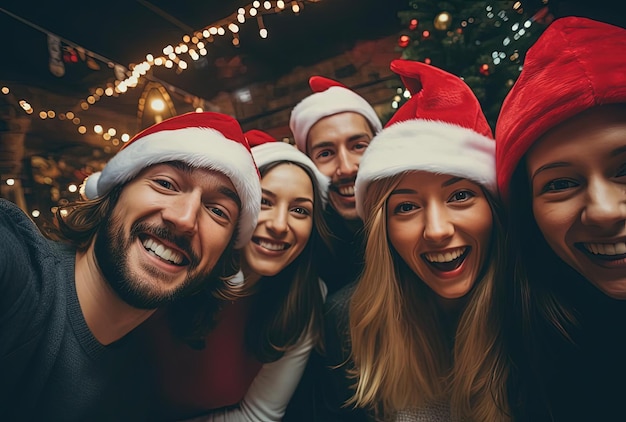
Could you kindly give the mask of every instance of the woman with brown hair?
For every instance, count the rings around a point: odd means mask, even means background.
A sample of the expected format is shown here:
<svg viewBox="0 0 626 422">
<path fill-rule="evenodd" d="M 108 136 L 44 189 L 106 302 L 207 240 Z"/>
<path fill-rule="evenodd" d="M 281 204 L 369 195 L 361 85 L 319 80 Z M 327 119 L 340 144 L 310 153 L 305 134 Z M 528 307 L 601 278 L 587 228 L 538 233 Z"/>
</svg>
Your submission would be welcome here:
<svg viewBox="0 0 626 422">
<path fill-rule="evenodd" d="M 344 346 L 344 356 L 351 358 L 346 371 L 354 386 L 346 408 L 363 408 L 374 420 L 457 420 L 492 421 L 507 420 L 504 385 L 507 373 L 500 341 L 499 294 L 501 276 L 503 235 L 496 198 L 495 143 L 476 97 L 461 79 L 435 67 L 416 62 L 395 59 L 390 66 L 401 78 L 413 96 L 373 140 L 363 157 L 356 182 L 357 210 L 365 222 L 366 234 L 365 268 L 357 283 L 330 299 L 328 311 L 330 334 L 326 341 L 329 349 Z M 333 331 L 340 339 L 331 338 Z"/>
<path fill-rule="evenodd" d="M 312 349 L 322 345 L 322 309 L 327 288 L 317 275 L 318 262 L 313 252 L 318 242 L 324 241 L 325 231 L 322 214 L 326 198 L 328 179 L 319 172 L 309 158 L 291 145 L 277 141 L 261 131 L 250 131 L 246 133 L 261 176 L 261 208 L 257 224 L 251 239 L 241 250 L 239 262 L 242 271 L 219 294 L 223 307 L 214 319 L 215 300 L 199 297 L 196 301 L 176 302 L 162 318 L 149 321 L 149 334 L 152 338 L 157 392 L 154 420 L 173 420 L 194 417 L 199 421 L 252 421 L 265 422 L 281 420 L 301 377 Z M 171 331 L 167 325 L 168 320 L 173 326 Z"/>
<path fill-rule="evenodd" d="M 496 127 L 498 184 L 509 215 L 511 271 L 508 309 L 513 323 L 505 332 L 511 343 L 511 409 L 517 420 L 623 420 L 626 368 L 626 141 L 626 29 L 582 17 L 563 17 L 554 21 L 527 53 L 523 71 L 504 102 Z"/>
</svg>

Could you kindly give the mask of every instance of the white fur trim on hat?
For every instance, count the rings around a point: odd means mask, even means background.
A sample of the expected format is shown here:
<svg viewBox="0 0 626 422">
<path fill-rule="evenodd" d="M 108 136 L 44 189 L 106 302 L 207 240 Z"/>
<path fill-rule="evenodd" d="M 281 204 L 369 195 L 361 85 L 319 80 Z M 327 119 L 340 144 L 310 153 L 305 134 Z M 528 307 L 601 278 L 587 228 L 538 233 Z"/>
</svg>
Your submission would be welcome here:
<svg viewBox="0 0 626 422">
<path fill-rule="evenodd" d="M 285 161 L 297 163 L 303 165 L 311 170 L 315 176 L 320 190 L 320 195 L 322 199 L 322 206 L 325 207 L 327 200 L 327 195 L 330 179 L 319 171 L 310 158 L 293 146 L 285 142 L 269 142 L 253 147 L 251 150 L 254 160 L 259 168 L 270 163 L 280 161 Z"/>
<path fill-rule="evenodd" d="M 289 125 L 294 137 L 296 145 L 300 151 L 307 153 L 306 148 L 307 137 L 310 129 L 316 122 L 325 117 L 344 112 L 354 112 L 360 114 L 365 117 L 372 127 L 375 134 L 381 130 L 382 126 L 380 119 L 370 104 L 363 98 L 349 89 L 338 86 L 333 86 L 323 91 L 314 93 L 306 97 L 297 104 L 292 111 Z"/>
<path fill-rule="evenodd" d="M 115 186 L 127 182 L 145 168 L 154 164 L 172 161 L 182 161 L 193 167 L 212 169 L 223 173 L 231 180 L 242 202 L 242 207 L 238 225 L 239 233 L 234 247 L 240 248 L 248 243 L 256 226 L 261 203 L 261 193 L 259 177 L 251 155 L 247 148 L 239 142 L 227 138 L 220 132 L 212 128 L 189 127 L 173 130 L 164 130 L 152 133 L 136 140 L 119 151 L 107 164 L 100 174 L 92 174 L 85 182 L 85 193 L 88 199 L 92 199 L 105 194 Z"/>
<path fill-rule="evenodd" d="M 382 130 L 370 143 L 361 160 L 355 184 L 355 194 L 357 213 L 364 219 L 363 204 L 368 185 L 373 181 L 401 173 L 414 170 L 450 175 L 469 179 L 483 186 L 491 193 L 496 194 L 495 141 L 472 130 L 444 122 L 421 120 L 410 120 L 394 124 Z"/>
</svg>

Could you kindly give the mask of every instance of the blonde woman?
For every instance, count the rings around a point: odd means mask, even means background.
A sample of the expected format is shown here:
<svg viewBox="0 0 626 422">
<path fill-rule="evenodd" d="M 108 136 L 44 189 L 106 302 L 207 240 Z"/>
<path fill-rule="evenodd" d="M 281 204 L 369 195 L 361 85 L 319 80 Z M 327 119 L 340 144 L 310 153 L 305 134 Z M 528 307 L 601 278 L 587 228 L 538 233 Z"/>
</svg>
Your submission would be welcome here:
<svg viewBox="0 0 626 422">
<path fill-rule="evenodd" d="M 507 372 L 499 339 L 498 297 L 502 232 L 496 196 L 495 145 L 490 129 L 474 95 L 462 80 L 437 68 L 416 62 L 395 60 L 390 67 L 401 76 L 413 96 L 373 140 L 363 158 L 356 181 L 357 210 L 365 222 L 366 236 L 365 268 L 357 283 L 333 296 L 328 304 L 327 325 L 332 328 L 326 344 L 329 349 L 343 346 L 343 357 L 349 357 L 349 362 L 335 370 L 344 373 L 351 386 L 350 397 L 344 407 L 347 420 L 362 408 L 374 420 L 433 421 L 461 420 L 488 421 L 506 420 L 505 380 Z"/>
</svg>

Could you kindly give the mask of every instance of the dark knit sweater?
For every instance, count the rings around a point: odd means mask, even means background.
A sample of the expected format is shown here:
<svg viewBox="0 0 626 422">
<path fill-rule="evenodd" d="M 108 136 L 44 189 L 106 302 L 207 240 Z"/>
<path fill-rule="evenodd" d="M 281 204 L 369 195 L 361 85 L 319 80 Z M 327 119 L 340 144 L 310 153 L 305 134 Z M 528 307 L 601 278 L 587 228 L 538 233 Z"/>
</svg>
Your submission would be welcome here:
<svg viewBox="0 0 626 422">
<path fill-rule="evenodd" d="M 141 420 L 147 404 L 142 399 L 146 390 L 137 389 L 133 381 L 139 373 L 141 366 L 136 358 L 132 334 L 111 345 L 104 347 L 93 337 L 83 317 L 75 289 L 74 274 L 75 250 L 44 238 L 34 223 L 13 203 L 0 198 L 0 301 L 0 420 L 61 420 L 65 421 L 106 420 Z"/>
</svg>

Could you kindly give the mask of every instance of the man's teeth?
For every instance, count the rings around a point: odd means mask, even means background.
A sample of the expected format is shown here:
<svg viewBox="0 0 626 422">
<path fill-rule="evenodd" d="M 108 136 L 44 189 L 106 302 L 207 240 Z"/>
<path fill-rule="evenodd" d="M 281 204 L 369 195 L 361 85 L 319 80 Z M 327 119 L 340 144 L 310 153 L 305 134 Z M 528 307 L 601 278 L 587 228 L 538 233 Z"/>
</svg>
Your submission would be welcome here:
<svg viewBox="0 0 626 422">
<path fill-rule="evenodd" d="M 598 243 L 584 243 L 584 247 L 593 254 L 598 255 L 620 255 L 626 253 L 626 242 L 619 242 L 617 243 L 606 244 Z"/>
<path fill-rule="evenodd" d="M 150 251 L 160 258 L 174 263 L 175 264 L 181 264 L 183 261 L 183 256 L 180 254 L 170 249 L 150 238 L 143 242 L 143 246 Z"/>
<path fill-rule="evenodd" d="M 430 262 L 443 263 L 451 262 L 461 256 L 465 251 L 467 247 L 463 247 L 444 253 L 426 253 L 425 255 L 426 259 Z"/>
<path fill-rule="evenodd" d="M 286 249 L 289 245 L 286 243 L 274 243 L 264 240 L 259 240 L 258 244 L 262 247 L 269 250 L 276 251 L 280 251 Z"/>
<path fill-rule="evenodd" d="M 354 185 L 350 185 L 352 186 L 348 186 L 340 187 L 339 186 L 338 191 L 341 195 L 348 196 L 353 196 L 355 191 L 354 189 Z"/>
</svg>

